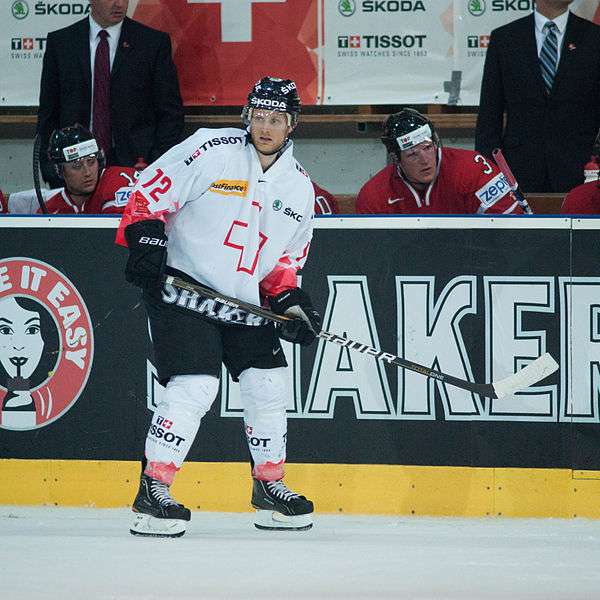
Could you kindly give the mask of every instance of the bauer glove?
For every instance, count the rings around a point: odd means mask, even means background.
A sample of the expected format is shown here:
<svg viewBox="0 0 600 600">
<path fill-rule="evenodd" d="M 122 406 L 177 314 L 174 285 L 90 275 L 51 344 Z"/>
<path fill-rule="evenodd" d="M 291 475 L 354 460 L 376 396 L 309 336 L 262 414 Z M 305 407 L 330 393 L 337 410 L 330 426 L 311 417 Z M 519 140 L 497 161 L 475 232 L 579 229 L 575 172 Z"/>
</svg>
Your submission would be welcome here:
<svg viewBox="0 0 600 600">
<path fill-rule="evenodd" d="M 159 220 L 154 219 L 138 221 L 129 225 L 125 229 L 125 236 L 130 254 L 126 265 L 125 276 L 127 281 L 143 289 L 149 290 L 160 286 L 167 258 L 167 237 L 164 231 L 164 223 Z"/>
<path fill-rule="evenodd" d="M 287 341 L 304 345 L 310 345 L 316 338 L 321 329 L 321 317 L 313 307 L 308 294 L 299 288 L 292 288 L 268 299 L 273 312 L 292 318 L 284 323 L 278 323 L 276 327 L 279 337 Z"/>
</svg>

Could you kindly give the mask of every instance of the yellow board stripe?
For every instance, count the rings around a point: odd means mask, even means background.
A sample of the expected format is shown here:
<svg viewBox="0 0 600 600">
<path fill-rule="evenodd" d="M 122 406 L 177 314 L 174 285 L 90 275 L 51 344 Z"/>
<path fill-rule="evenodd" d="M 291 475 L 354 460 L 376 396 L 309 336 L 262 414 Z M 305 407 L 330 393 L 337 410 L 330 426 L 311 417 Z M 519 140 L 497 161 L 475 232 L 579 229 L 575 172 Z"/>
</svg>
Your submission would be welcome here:
<svg viewBox="0 0 600 600">
<path fill-rule="evenodd" d="M 290 487 L 312 499 L 318 512 L 327 513 L 454 516 L 467 517 L 485 516 L 587 518 L 600 518 L 600 472 L 563 469 L 536 469 L 324 464 L 287 464 L 286 481 Z M 0 463 L 0 505 L 30 505 L 124 507 L 130 505 L 136 492 L 139 478 L 139 462 L 124 461 L 31 460 L 3 459 Z M 238 512 L 250 510 L 250 471 L 248 463 L 190 463 L 184 465 L 173 486 L 174 497 L 195 510 Z"/>
</svg>

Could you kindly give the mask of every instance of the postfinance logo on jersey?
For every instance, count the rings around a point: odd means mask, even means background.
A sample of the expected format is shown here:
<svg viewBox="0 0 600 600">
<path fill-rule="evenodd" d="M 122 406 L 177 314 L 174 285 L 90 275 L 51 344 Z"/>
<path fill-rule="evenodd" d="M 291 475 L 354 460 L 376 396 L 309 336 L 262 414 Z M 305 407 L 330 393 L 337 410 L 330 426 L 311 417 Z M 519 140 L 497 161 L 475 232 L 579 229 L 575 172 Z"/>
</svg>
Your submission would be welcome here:
<svg viewBox="0 0 600 600">
<path fill-rule="evenodd" d="M 232 196 L 246 197 L 248 189 L 248 180 L 216 180 L 208 190 L 223 195 L 229 196 L 234 195 Z"/>
</svg>

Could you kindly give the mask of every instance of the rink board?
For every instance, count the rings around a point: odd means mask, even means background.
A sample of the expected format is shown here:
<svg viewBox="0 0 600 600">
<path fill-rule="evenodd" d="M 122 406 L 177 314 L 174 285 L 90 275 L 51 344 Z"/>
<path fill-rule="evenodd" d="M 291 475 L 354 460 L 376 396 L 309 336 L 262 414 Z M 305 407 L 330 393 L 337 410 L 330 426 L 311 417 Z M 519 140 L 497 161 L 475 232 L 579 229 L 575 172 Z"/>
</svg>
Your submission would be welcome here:
<svg viewBox="0 0 600 600">
<path fill-rule="evenodd" d="M 340 218 L 319 218 L 303 284 L 324 316 L 327 329 L 473 381 L 494 381 L 546 349 L 562 364 L 560 371 L 535 388 L 500 403 L 434 384 L 419 375 L 407 374 L 324 343 L 300 350 L 285 345 L 292 376 L 288 401 L 288 479 L 315 500 L 321 512 L 451 515 L 570 516 L 600 517 L 597 499 L 600 485 L 599 342 L 597 255 L 600 220 L 557 218 Z M 54 292 L 56 329 L 73 342 L 71 361 L 65 360 L 65 343 L 52 351 L 62 357 L 49 379 L 31 388 L 35 412 L 32 422 L 19 428 L 0 412 L 0 477 L 6 484 L 0 492 L 0 504 L 125 506 L 131 501 L 152 407 L 162 393 L 153 375 L 152 355 L 144 311 L 137 290 L 122 281 L 126 251 L 113 245 L 115 218 L 8 217 L 0 219 L 0 301 L 14 294 L 41 301 L 25 284 L 32 286 L 34 269 L 46 264 L 71 292 L 61 297 Z M 208 414 L 175 487 L 184 502 L 210 510 L 248 510 L 249 491 L 246 441 L 241 434 L 241 406 L 236 387 L 224 376 L 222 393 Z M 26 274 L 9 289 L 2 289 L 2 268 L 13 259 Z M 0 401 L 7 392 L 6 371 L 0 372 Z"/>
<path fill-rule="evenodd" d="M 316 511 L 322 513 L 483 517 L 488 516 L 574 518 L 600 518 L 600 472 L 576 472 L 566 469 L 530 469 L 380 465 L 288 464 L 286 468 L 286 483 L 314 500 Z M 5 484 L 0 489 L 0 505 L 86 506 L 100 508 L 127 507 L 136 494 L 139 477 L 139 463 L 122 461 L 37 460 L 1 460 L 0 477 Z M 250 510 L 251 485 L 247 463 L 188 462 L 178 475 L 173 487 L 175 498 L 193 510 L 239 512 Z"/>
</svg>

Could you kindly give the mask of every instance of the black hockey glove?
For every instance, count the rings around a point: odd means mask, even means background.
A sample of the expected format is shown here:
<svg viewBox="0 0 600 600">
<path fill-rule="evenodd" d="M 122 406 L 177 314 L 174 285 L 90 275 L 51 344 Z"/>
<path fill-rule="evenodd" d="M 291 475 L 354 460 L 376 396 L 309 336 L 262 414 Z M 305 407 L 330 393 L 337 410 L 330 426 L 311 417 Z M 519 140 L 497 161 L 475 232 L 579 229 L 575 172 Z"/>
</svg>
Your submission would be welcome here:
<svg viewBox="0 0 600 600">
<path fill-rule="evenodd" d="M 127 281 L 143 289 L 159 288 L 166 263 L 167 253 L 167 237 L 164 231 L 164 223 L 159 220 L 153 219 L 138 221 L 129 225 L 125 229 L 125 236 L 130 252 L 125 271 L 125 276 Z"/>
<path fill-rule="evenodd" d="M 274 297 L 269 298 L 271 308 L 275 313 L 291 317 L 291 320 L 282 324 L 276 324 L 279 337 L 287 341 L 307 346 L 311 344 L 321 330 L 321 317 L 313 307 L 308 294 L 299 288 L 292 288 L 281 293 Z"/>
</svg>

